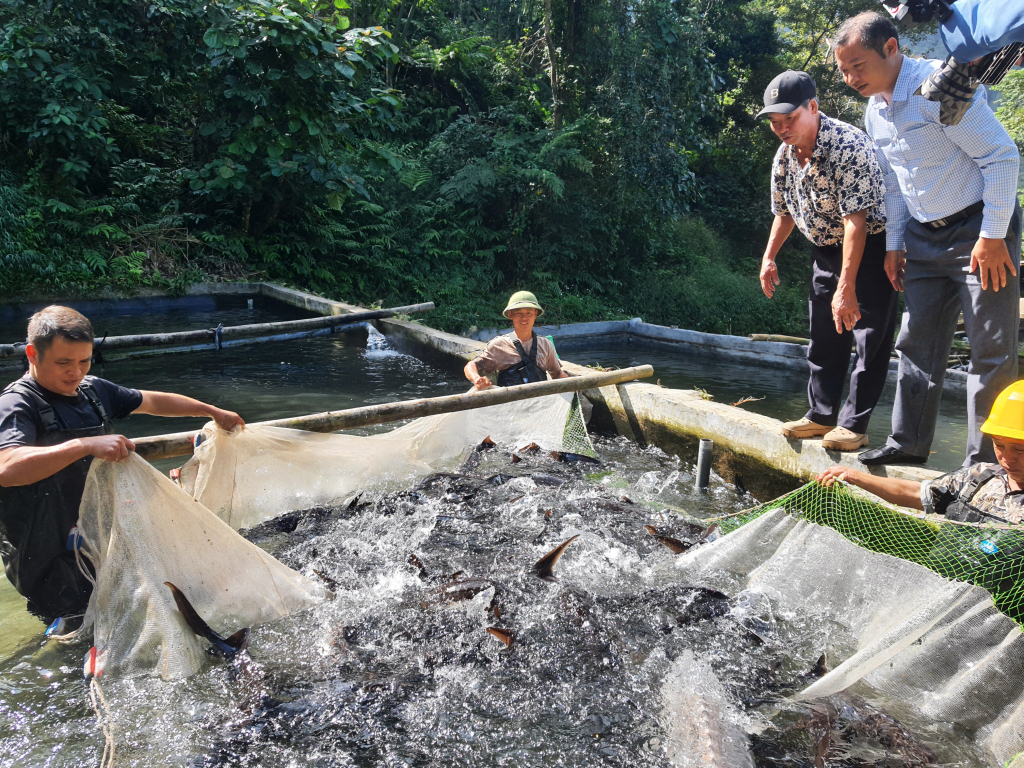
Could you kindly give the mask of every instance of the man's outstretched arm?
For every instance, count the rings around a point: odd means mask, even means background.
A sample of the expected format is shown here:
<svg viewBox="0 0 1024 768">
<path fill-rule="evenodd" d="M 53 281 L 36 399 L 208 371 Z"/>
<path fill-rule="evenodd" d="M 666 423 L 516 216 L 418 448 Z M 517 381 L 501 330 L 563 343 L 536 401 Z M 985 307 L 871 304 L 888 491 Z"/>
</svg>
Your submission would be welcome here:
<svg viewBox="0 0 1024 768">
<path fill-rule="evenodd" d="M 185 417 L 190 416 L 207 417 L 216 422 L 218 426 L 227 431 L 231 431 L 237 426 L 244 426 L 244 420 L 236 413 L 219 408 L 189 397 L 178 394 L 154 391 L 140 390 L 143 397 L 142 403 L 133 413 L 145 414 L 169 417 Z"/>
<path fill-rule="evenodd" d="M 111 461 L 120 461 L 135 449 L 134 442 L 121 435 L 113 434 L 74 439 L 52 446 L 15 446 L 0 450 L 0 486 L 9 487 L 29 485 L 44 480 L 83 458 L 90 456 Z"/>
<path fill-rule="evenodd" d="M 921 482 L 911 481 L 877 476 L 842 466 L 833 466 L 820 474 L 815 480 L 825 487 L 830 487 L 839 479 L 868 491 L 893 504 L 914 509 L 923 510 L 923 504 L 921 498 Z"/>
</svg>

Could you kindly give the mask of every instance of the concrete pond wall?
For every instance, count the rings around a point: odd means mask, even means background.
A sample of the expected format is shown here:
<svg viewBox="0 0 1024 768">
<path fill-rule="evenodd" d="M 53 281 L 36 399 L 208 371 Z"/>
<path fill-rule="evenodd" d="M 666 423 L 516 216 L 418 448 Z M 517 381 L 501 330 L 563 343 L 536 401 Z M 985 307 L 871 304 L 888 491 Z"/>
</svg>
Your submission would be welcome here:
<svg viewBox="0 0 1024 768">
<path fill-rule="evenodd" d="M 640 341 L 647 346 L 673 350 L 683 355 L 692 355 L 784 369 L 807 371 L 806 346 L 800 344 L 771 341 L 754 341 L 746 337 L 706 333 L 645 323 L 639 317 L 628 321 L 614 321 L 559 325 L 536 326 L 538 335 L 550 335 L 568 348 L 575 342 L 597 338 L 604 340 Z M 947 370 L 942 396 L 962 399 L 966 394 L 967 373 L 963 371 Z M 507 332 L 506 329 L 485 329 L 470 334 L 473 339 L 486 342 L 497 335 Z M 898 361 L 892 358 L 889 368 L 887 384 L 895 388 L 898 371 Z"/>
</svg>

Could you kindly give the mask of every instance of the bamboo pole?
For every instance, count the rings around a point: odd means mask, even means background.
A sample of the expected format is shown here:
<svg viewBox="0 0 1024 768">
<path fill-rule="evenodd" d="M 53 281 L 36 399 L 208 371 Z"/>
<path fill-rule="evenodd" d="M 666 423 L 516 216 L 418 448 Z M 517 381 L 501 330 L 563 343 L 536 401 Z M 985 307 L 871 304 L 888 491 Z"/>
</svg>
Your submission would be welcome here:
<svg viewBox="0 0 1024 768">
<path fill-rule="evenodd" d="M 809 339 L 799 337 L 771 334 L 750 334 L 747 339 L 754 341 L 767 342 L 778 342 L 805 345 L 809 344 Z"/>
<path fill-rule="evenodd" d="M 431 302 L 419 304 L 355 313 L 324 316 L 297 320 L 223 327 L 220 331 L 220 337 L 224 340 L 253 337 L 262 335 L 304 331 L 362 322 L 405 314 L 413 314 L 434 309 L 435 305 Z M 100 351 L 132 347 L 148 347 L 203 342 L 208 343 L 217 341 L 217 329 L 202 329 L 198 330 L 155 334 L 142 334 L 110 337 L 94 342 L 94 351 Z M 4 344 L 0 346 L 0 358 L 25 355 L 24 345 Z"/>
<path fill-rule="evenodd" d="M 565 392 L 572 392 L 614 385 L 653 375 L 653 367 L 645 365 L 608 372 L 588 374 L 547 381 L 432 398 L 423 398 L 262 422 L 258 425 L 282 427 L 318 432 L 331 432 L 408 419 L 473 409 Z M 178 433 L 134 439 L 137 454 L 148 460 L 164 459 L 192 454 L 195 432 Z"/>
</svg>

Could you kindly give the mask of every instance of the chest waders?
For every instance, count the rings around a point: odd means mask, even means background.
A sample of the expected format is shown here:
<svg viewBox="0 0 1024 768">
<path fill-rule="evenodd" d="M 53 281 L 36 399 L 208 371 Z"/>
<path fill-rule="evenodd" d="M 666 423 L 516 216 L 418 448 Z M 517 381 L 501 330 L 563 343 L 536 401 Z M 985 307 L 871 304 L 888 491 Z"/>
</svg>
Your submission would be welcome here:
<svg viewBox="0 0 1024 768">
<path fill-rule="evenodd" d="M 945 517 L 960 522 L 968 522 L 972 523 L 979 522 L 986 518 L 1003 523 L 1008 522 L 1003 518 L 983 511 L 971 504 L 972 500 L 982 487 L 997 474 L 996 470 L 989 468 L 981 472 L 967 483 L 954 501 L 949 504 L 945 513 Z"/>
<path fill-rule="evenodd" d="M 1008 529 L 945 525 L 941 527 L 925 563 L 948 578 L 972 582 L 986 589 L 998 598 L 997 605 L 1017 604 L 1018 598 L 1007 600 L 1011 594 L 1024 590 L 1024 582 L 1018 578 L 1024 563 L 1024 532 L 1018 526 Z M 997 475 L 997 470 L 989 468 L 983 471 L 969 481 L 947 508 L 944 516 L 957 522 L 974 523 L 983 522 L 1009 524 L 1007 520 L 995 514 L 980 509 L 972 504 L 973 499 L 984 485 Z"/>
<path fill-rule="evenodd" d="M 498 384 L 503 387 L 512 386 L 528 383 L 547 381 L 547 373 L 537 365 L 538 341 L 537 334 L 532 332 L 532 346 L 528 356 L 525 349 L 518 339 L 514 339 L 514 345 L 521 359 L 519 363 L 498 373 Z"/>
<path fill-rule="evenodd" d="M 86 479 L 92 460 L 91 455 L 76 461 L 48 478 L 26 486 L 0 487 L 0 550 L 7 577 L 18 592 L 28 598 L 28 610 L 46 620 L 83 613 L 87 606 L 92 586 L 79 569 L 69 537 L 72 528 L 76 526 Z M 53 409 L 37 386 L 20 380 L 8 386 L 3 392 L 15 392 L 35 403 L 44 431 L 37 438 L 35 446 L 53 446 L 73 439 L 113 433 L 113 427 L 102 403 L 90 385 L 84 382 L 79 389 L 99 417 L 100 425 L 81 429 L 61 429 Z"/>
</svg>

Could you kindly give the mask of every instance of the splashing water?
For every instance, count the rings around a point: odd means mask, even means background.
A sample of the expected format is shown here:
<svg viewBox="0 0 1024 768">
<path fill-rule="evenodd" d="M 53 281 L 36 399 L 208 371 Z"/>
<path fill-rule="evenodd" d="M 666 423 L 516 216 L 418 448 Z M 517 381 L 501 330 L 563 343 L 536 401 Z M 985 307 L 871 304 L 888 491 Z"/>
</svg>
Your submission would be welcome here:
<svg viewBox="0 0 1024 768">
<path fill-rule="evenodd" d="M 792 705 L 784 698 L 807 684 L 803 677 L 823 650 L 843 652 L 842 629 L 819 615 L 779 616 L 763 593 L 719 594 L 713 584 L 678 584 L 675 554 L 643 527 L 695 546 L 698 535 L 668 510 L 683 507 L 696 517 L 712 517 L 752 506 L 753 500 L 716 479 L 707 495 L 690 490 L 692 468 L 654 448 L 640 450 L 623 440 L 597 440 L 602 467 L 558 463 L 546 454 L 522 452 L 514 464 L 507 447 L 486 451 L 453 473 L 436 475 L 405 491 L 289 514 L 245 532 L 248 538 L 307 576 L 324 580 L 336 596 L 312 612 L 253 630 L 247 663 L 214 663 L 193 678 L 170 684 L 149 678 L 105 680 L 120 765 L 399 766 L 468 765 L 681 766 L 663 687 L 680 659 L 697 659 L 700 675 L 718 680 L 714 702 L 743 728 L 731 730 L 759 766 L 814 765 L 816 722 L 868 723 L 858 712 L 891 705 L 860 689 L 864 703 L 833 703 L 824 716 L 811 705 Z M 27 649 L 0 666 L 0 764 L 94 765 L 102 748 L 80 673 L 81 650 L 48 646 Z M 899 710 L 908 743 L 927 745 L 916 752 L 887 749 L 850 724 L 850 743 L 837 743 L 833 765 L 925 766 L 918 757 L 934 752 L 942 763 L 985 764 L 948 729 Z M 572 536 L 577 536 L 553 569 L 558 582 L 544 582 L 529 572 L 534 563 Z"/>
<path fill-rule="evenodd" d="M 400 357 L 405 356 L 391 347 L 385 335 L 379 332 L 372 324 L 366 323 L 365 326 L 368 333 L 364 357 L 368 359 L 378 359 L 390 357 Z"/>
</svg>

